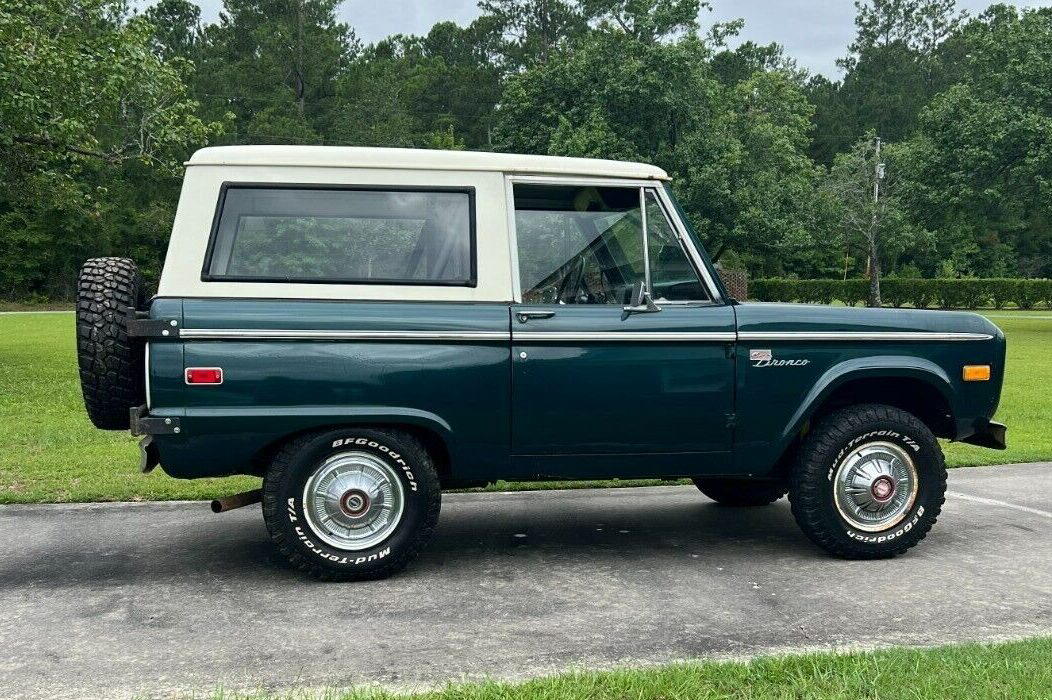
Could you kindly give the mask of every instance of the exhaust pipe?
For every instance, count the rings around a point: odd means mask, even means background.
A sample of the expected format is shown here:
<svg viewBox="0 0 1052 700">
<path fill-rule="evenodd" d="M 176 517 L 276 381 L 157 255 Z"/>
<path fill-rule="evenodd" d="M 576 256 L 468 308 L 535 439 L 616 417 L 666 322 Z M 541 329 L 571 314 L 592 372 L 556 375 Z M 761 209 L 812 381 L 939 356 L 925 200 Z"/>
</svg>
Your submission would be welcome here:
<svg viewBox="0 0 1052 700">
<path fill-rule="evenodd" d="M 220 513 L 257 503 L 262 500 L 262 489 L 255 489 L 249 491 L 214 500 L 211 503 L 211 509 L 213 513 Z"/>
</svg>

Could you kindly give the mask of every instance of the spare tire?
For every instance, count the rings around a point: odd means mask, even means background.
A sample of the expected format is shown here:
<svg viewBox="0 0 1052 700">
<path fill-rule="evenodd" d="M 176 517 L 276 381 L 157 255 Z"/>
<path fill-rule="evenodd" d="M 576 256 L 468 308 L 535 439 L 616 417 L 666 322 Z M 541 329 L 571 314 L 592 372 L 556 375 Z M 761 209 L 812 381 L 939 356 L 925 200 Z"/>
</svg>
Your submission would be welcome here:
<svg viewBox="0 0 1052 700">
<path fill-rule="evenodd" d="M 136 266 L 131 259 L 113 257 L 87 259 L 78 276 L 76 320 L 78 364 L 82 390 L 88 416 L 96 427 L 109 430 L 129 429 L 130 423 L 130 409 L 145 403 L 145 354 L 144 343 L 127 335 L 128 307 L 139 309 L 145 301 L 145 289 Z"/>
</svg>

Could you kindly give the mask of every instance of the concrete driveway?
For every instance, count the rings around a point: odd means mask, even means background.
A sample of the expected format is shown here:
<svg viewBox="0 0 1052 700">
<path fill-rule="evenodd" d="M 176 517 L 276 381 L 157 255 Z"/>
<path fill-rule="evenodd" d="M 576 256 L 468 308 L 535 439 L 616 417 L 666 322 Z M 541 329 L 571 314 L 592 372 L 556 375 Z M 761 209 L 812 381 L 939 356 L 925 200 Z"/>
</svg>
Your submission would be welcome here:
<svg viewBox="0 0 1052 700">
<path fill-rule="evenodd" d="M 405 688 L 468 677 L 519 678 L 563 669 L 765 653 L 787 649 L 937 643 L 1052 633 L 1052 463 L 951 470 L 948 503 L 932 535 L 903 558 L 877 562 L 846 562 L 831 558 L 809 543 L 796 528 L 785 501 L 760 510 L 720 508 L 690 487 L 447 495 L 434 544 L 408 571 L 386 582 L 322 585 L 288 569 L 270 546 L 257 506 L 215 516 L 204 503 L 0 507 L 0 698 L 152 697 L 224 688 L 274 688 L 379 682 Z"/>
</svg>

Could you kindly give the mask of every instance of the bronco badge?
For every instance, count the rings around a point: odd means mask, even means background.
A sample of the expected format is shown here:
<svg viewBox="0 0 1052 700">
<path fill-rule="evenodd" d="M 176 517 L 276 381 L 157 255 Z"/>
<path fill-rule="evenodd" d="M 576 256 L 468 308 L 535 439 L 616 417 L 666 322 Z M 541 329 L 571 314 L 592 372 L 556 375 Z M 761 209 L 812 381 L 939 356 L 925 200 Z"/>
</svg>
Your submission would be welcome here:
<svg viewBox="0 0 1052 700">
<path fill-rule="evenodd" d="M 787 366 L 803 366 L 808 365 L 810 361 L 807 359 L 790 359 L 784 360 L 774 359 L 772 350 L 768 349 L 752 349 L 749 354 L 749 358 L 754 367 Z"/>
</svg>

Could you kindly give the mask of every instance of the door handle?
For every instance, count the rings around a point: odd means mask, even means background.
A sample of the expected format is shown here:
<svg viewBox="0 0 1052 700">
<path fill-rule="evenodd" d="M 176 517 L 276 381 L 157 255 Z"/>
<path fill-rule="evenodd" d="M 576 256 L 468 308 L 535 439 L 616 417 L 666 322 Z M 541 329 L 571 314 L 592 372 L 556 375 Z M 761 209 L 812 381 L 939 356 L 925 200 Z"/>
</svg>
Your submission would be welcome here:
<svg viewBox="0 0 1052 700">
<path fill-rule="evenodd" d="M 519 311 L 515 313 L 519 323 L 525 323 L 531 319 L 545 319 L 554 317 L 555 313 L 554 311 Z"/>
</svg>

